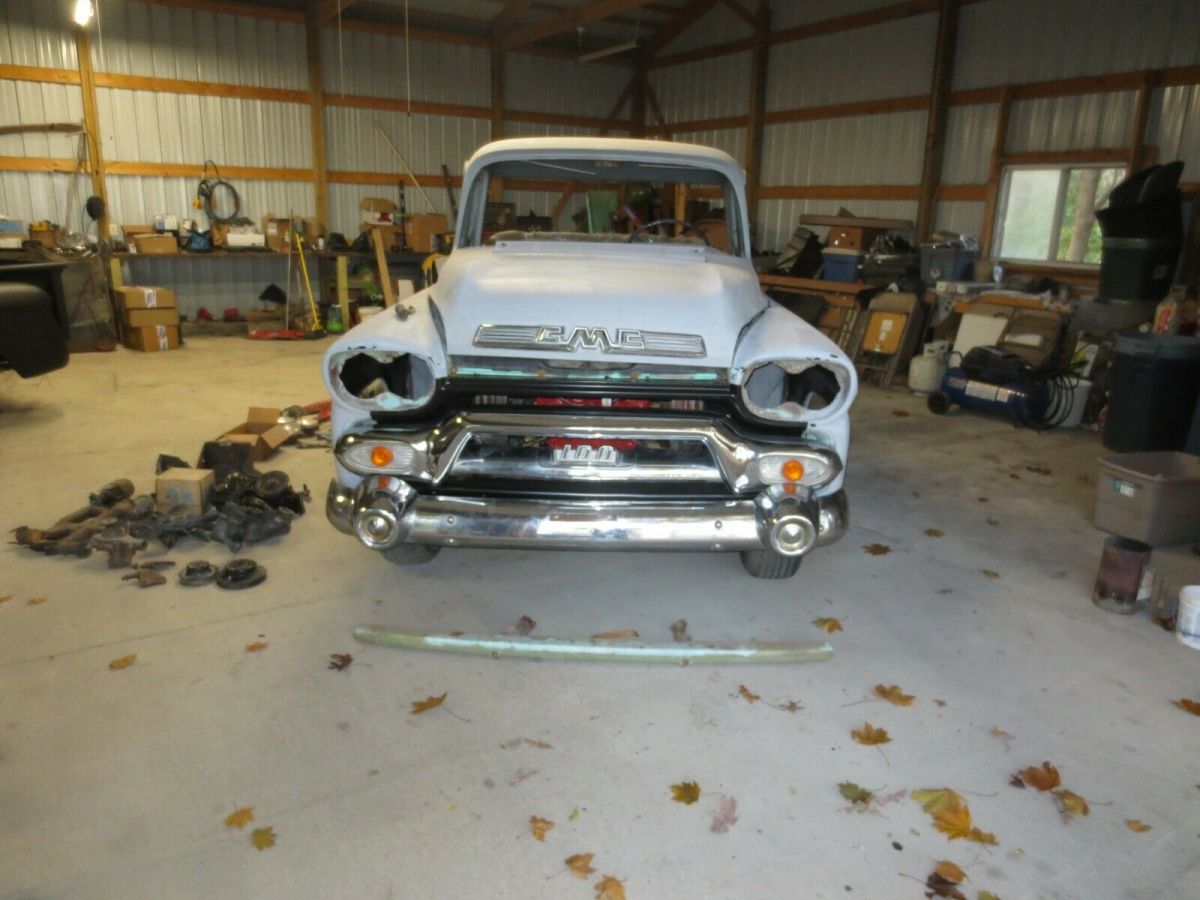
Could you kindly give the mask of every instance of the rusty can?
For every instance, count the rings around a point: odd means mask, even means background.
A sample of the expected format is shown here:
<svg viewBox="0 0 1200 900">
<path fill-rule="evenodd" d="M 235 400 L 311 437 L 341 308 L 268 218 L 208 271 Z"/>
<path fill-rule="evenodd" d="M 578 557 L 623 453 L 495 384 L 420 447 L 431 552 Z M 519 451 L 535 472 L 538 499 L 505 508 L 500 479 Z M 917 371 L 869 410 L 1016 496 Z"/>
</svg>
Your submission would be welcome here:
<svg viewBox="0 0 1200 900">
<path fill-rule="evenodd" d="M 1144 569 L 1149 560 L 1152 549 L 1148 544 L 1127 538 L 1113 536 L 1106 539 L 1102 553 L 1099 569 L 1092 597 L 1094 605 L 1111 612 L 1128 615 L 1135 610 Z"/>
</svg>

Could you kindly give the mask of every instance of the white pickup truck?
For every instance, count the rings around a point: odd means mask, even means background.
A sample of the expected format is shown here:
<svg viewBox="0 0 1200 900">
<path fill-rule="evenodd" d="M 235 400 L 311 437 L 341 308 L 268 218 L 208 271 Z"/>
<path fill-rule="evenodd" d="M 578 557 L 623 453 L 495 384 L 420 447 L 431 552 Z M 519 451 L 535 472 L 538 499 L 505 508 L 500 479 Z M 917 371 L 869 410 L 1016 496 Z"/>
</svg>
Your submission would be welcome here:
<svg viewBox="0 0 1200 900">
<path fill-rule="evenodd" d="M 348 331 L 324 356 L 324 376 L 330 393 L 336 469 L 326 502 L 332 524 L 397 563 L 424 563 L 444 547 L 640 550 L 738 551 L 748 573 L 761 578 L 789 578 L 809 551 L 840 538 L 848 523 L 843 481 L 849 438 L 849 409 L 857 391 L 856 371 L 837 345 L 762 293 L 752 266 L 742 171 L 731 157 L 715 149 L 678 143 L 606 138 L 530 138 L 494 141 L 467 162 L 454 250 L 441 267 L 438 283 Z M 583 232 L 486 227 L 489 189 L 498 184 L 584 191 L 597 208 Z M 679 220 L 663 200 L 678 190 L 724 208 L 719 249 L 695 223 Z"/>
</svg>

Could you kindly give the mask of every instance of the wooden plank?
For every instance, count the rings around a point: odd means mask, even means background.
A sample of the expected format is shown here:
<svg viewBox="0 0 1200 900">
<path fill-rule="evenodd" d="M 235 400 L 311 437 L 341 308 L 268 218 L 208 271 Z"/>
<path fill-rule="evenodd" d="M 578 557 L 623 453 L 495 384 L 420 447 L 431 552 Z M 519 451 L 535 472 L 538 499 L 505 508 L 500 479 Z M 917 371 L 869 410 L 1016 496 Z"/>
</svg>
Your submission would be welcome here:
<svg viewBox="0 0 1200 900">
<path fill-rule="evenodd" d="M 99 119 L 89 34 L 87 29 L 77 28 L 74 33 L 83 105 L 84 127 L 86 132 L 87 156 L 91 164 L 89 169 L 91 180 L 92 194 L 104 200 L 105 212 L 97 222 L 98 234 L 103 237 L 107 237 L 107 227 L 109 220 L 105 179 L 105 168 Z M 68 210 L 65 215 L 78 215 L 78 210 Z"/>
<path fill-rule="evenodd" d="M 775 44 L 791 42 L 900 20 L 937 11 L 939 7 L 939 0 L 906 0 L 885 6 L 807 23 L 776 31 L 771 37 L 771 41 Z"/>
<path fill-rule="evenodd" d="M 410 40 L 431 43 L 440 43 L 481 48 L 490 47 L 490 40 L 486 34 L 440 29 L 410 24 L 406 34 Z M 353 31 L 399 37 L 404 37 L 406 32 L 404 26 L 395 22 L 372 19 L 344 17 L 341 21 L 341 28 L 346 31 Z M 328 27 L 334 27 L 337 23 L 331 23 Z"/>
<path fill-rule="evenodd" d="M 507 31 L 499 36 L 499 45 L 504 50 L 511 50 L 559 34 L 572 31 L 591 22 L 601 20 L 616 14 L 629 11 L 648 4 L 651 0 L 593 0 L 582 6 L 567 10 L 537 23 Z"/>
<path fill-rule="evenodd" d="M 147 5 L 167 6 L 200 11 L 288 22 L 303 23 L 305 19 L 305 13 L 299 10 L 250 3 L 234 2 L 227 0 L 135 0 Z"/>
<path fill-rule="evenodd" d="M 319 12 L 319 0 L 310 0 L 309 11 L 305 26 L 307 71 L 309 84 L 310 134 L 314 172 L 314 195 L 319 232 L 324 233 L 330 223 L 329 214 L 326 163 L 327 155 L 321 50 L 321 39 Z M 353 0 L 333 0 L 336 7 L 335 16 Z"/>
<path fill-rule="evenodd" d="M 1107 147 L 1053 151 L 1032 151 L 1005 153 L 1000 156 L 1001 165 L 1020 165 L 1057 164 L 1077 162 L 1127 162 L 1129 151 L 1128 147 Z"/>
<path fill-rule="evenodd" d="M 941 0 L 930 91 L 916 222 L 916 233 L 918 240 L 924 240 L 932 231 L 936 208 L 937 191 L 940 184 L 945 142 L 945 129 L 948 105 L 947 99 L 952 81 L 957 42 L 959 6 L 957 0 Z"/>
<path fill-rule="evenodd" d="M 991 253 L 1003 174 L 1003 158 L 1006 152 L 1010 118 L 1013 101 L 1012 88 L 1006 86 L 1002 91 L 999 105 L 990 158 L 988 179 L 986 185 L 986 192 L 984 214 L 980 237 L 980 256 L 985 259 L 990 257 Z"/>
<path fill-rule="evenodd" d="M 0 64 L 0 79 L 46 83 L 67 84 L 80 84 L 80 76 L 77 70 L 7 64 Z"/>
<path fill-rule="evenodd" d="M 0 171 L 39 172 L 48 172 L 71 173 L 75 171 L 77 163 L 75 159 L 14 156 L 0 156 Z M 90 167 L 85 161 L 84 170 L 90 172 Z"/>
<path fill-rule="evenodd" d="M 506 56 L 499 34 L 492 36 L 489 59 L 490 65 L 489 73 L 490 85 L 490 140 L 495 141 L 503 137 L 504 131 L 506 88 Z M 488 186 L 488 198 L 493 202 L 502 202 L 504 188 L 502 179 L 491 179 Z"/>
<path fill-rule="evenodd" d="M 503 7 L 491 17 L 490 26 L 493 32 L 500 32 L 508 29 L 515 24 L 520 17 L 532 4 L 534 0 L 505 0 Z"/>
<path fill-rule="evenodd" d="M 746 196 L 749 222 L 752 231 L 757 220 L 759 191 L 762 167 L 764 119 L 769 62 L 770 12 L 767 0 L 759 0 L 754 22 L 755 32 L 755 45 L 752 54 L 746 132 Z"/>
<path fill-rule="evenodd" d="M 1149 69 L 1144 74 L 1137 93 L 1134 116 L 1131 125 L 1130 144 L 1127 169 L 1129 173 L 1135 172 L 1149 163 L 1146 142 L 1146 131 L 1155 91 L 1158 85 L 1159 73 Z"/>
<path fill-rule="evenodd" d="M 672 123 L 664 123 L 657 130 L 672 134 L 681 134 L 704 131 L 735 129 L 742 129 L 747 127 L 749 123 L 749 115 L 737 115 L 724 117 L 700 120 L 684 121 Z"/>
<path fill-rule="evenodd" d="M 395 187 L 400 178 L 396 172 L 359 171 L 347 170 L 328 170 L 327 175 L 328 182 L 338 184 L 381 185 Z M 416 174 L 416 181 L 422 187 L 429 187 L 436 188 L 445 186 L 445 178 L 440 174 Z M 451 176 L 451 186 L 461 189 L 462 181 L 460 176 Z"/>
<path fill-rule="evenodd" d="M 759 199 L 862 199 L 885 200 L 916 200 L 918 192 L 917 185 L 792 185 L 764 186 L 759 189 Z"/>
<path fill-rule="evenodd" d="M 310 92 L 301 90 L 259 87 L 246 85 L 110 73 L 95 73 L 95 83 L 97 87 L 125 89 L 163 93 L 172 93 L 205 96 L 263 100 L 306 104 L 310 102 Z"/>
<path fill-rule="evenodd" d="M 355 2 L 355 0 L 320 0 L 314 12 L 317 23 L 324 23 L 335 19 Z"/>
<path fill-rule="evenodd" d="M 873 115 L 922 110 L 928 108 L 929 100 L 928 95 L 911 95 L 907 96 L 815 106 L 769 112 L 764 115 L 765 124 L 769 125 L 837 118 Z"/>
<path fill-rule="evenodd" d="M 653 59 L 649 64 L 650 69 L 658 69 L 711 59 L 724 55 L 728 55 L 753 50 L 755 37 L 751 36 L 672 54 L 663 54 Z"/>
<path fill-rule="evenodd" d="M 175 163 L 121 162 L 107 162 L 104 169 L 108 175 L 121 176 L 135 175 L 146 176 L 197 178 L 205 177 L 204 166 L 199 164 Z M 227 179 L 265 180 L 280 181 L 313 182 L 316 176 L 314 169 L 237 166 L 221 165 L 220 170 L 221 176 Z M 396 182 L 393 176 L 392 183 Z"/>
<path fill-rule="evenodd" d="M 374 249 L 379 278 L 385 301 L 385 307 L 389 308 L 395 305 L 396 300 L 391 282 L 391 278 L 386 258 L 386 249 L 384 243 L 383 230 L 374 226 L 371 230 L 371 236 Z"/>
<path fill-rule="evenodd" d="M 473 106 L 460 104 L 438 103 L 414 100 L 410 103 L 403 98 L 379 97 L 360 95 L 343 95 L 336 93 L 324 93 L 322 102 L 327 106 L 338 106 L 386 111 L 395 111 L 406 112 L 410 109 L 415 113 L 471 118 L 490 118 L 492 113 L 488 106 Z"/>
<path fill-rule="evenodd" d="M 987 197 L 987 184 L 940 184 L 937 193 L 937 199 L 941 201 L 956 201 L 985 202 Z"/>
</svg>

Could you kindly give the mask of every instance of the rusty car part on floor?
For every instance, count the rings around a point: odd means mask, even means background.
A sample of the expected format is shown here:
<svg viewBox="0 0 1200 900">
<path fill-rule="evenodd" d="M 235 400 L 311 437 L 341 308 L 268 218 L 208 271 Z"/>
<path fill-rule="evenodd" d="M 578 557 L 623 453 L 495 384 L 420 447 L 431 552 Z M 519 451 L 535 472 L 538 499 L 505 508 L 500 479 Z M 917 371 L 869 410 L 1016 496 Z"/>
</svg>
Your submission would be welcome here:
<svg viewBox="0 0 1200 900">
<path fill-rule="evenodd" d="M 217 567 L 205 560 L 195 560 L 187 563 L 179 572 L 178 578 L 180 583 L 185 586 L 200 586 L 213 583 L 217 576 Z"/>
<path fill-rule="evenodd" d="M 643 663 L 676 663 L 682 665 L 795 663 L 831 660 L 833 653 L 831 645 L 824 641 L 792 643 L 707 643 L 651 642 L 639 640 L 606 640 L 508 635 L 481 635 L 413 632 L 382 626 L 358 626 L 353 631 L 354 638 L 368 643 L 412 649 L 421 649 L 500 657 Z"/>
<path fill-rule="evenodd" d="M 136 581 L 140 588 L 145 588 L 165 584 L 167 580 L 160 572 L 152 568 L 139 568 L 133 573 L 123 576 L 122 581 Z"/>
<path fill-rule="evenodd" d="M 241 558 L 230 561 L 217 573 L 216 580 L 218 587 L 228 590 L 235 590 L 253 587 L 265 581 L 267 574 L 266 569 L 252 559 L 246 558 Z"/>
</svg>

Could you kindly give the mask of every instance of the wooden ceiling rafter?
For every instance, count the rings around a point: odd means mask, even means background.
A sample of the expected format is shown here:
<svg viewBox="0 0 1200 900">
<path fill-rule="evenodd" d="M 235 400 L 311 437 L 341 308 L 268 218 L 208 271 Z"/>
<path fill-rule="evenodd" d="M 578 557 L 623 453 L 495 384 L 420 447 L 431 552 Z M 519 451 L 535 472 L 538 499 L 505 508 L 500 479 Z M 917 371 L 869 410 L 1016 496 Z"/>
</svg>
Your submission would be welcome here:
<svg viewBox="0 0 1200 900">
<path fill-rule="evenodd" d="M 512 29 L 500 36 L 499 42 L 502 49 L 511 50 L 582 27 L 590 23 L 607 19 L 617 14 L 634 10 L 648 5 L 652 0 L 592 0 L 584 5 L 558 14 L 534 23 Z"/>
</svg>

